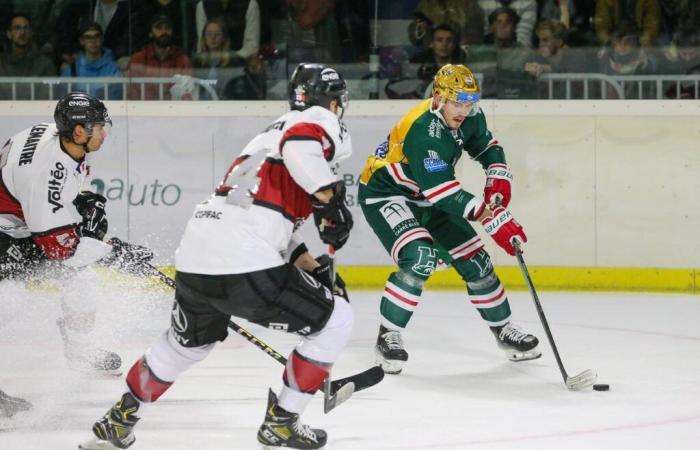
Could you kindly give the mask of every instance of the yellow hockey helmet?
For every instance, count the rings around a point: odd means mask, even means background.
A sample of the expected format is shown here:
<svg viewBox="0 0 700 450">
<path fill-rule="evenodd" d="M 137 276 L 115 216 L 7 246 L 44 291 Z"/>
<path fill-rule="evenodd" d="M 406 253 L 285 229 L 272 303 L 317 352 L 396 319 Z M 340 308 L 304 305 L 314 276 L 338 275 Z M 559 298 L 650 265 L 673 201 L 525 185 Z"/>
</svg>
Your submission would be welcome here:
<svg viewBox="0 0 700 450">
<path fill-rule="evenodd" d="M 461 103 L 467 102 L 474 103 L 480 101 L 481 91 L 476 79 L 472 72 L 464 65 L 457 65 L 447 64 L 440 68 L 434 77 L 433 90 L 433 95 L 438 95 L 443 98 Z"/>
</svg>

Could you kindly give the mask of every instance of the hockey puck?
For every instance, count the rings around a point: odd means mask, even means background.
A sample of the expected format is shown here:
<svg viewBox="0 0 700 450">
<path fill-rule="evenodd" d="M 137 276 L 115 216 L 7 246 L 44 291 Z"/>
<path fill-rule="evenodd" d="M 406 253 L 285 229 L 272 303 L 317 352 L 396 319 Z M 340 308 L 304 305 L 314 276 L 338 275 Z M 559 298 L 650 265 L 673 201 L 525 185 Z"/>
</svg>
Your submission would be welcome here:
<svg viewBox="0 0 700 450">
<path fill-rule="evenodd" d="M 594 384 L 593 386 L 593 390 L 598 391 L 609 391 L 610 387 L 608 384 Z"/>
</svg>

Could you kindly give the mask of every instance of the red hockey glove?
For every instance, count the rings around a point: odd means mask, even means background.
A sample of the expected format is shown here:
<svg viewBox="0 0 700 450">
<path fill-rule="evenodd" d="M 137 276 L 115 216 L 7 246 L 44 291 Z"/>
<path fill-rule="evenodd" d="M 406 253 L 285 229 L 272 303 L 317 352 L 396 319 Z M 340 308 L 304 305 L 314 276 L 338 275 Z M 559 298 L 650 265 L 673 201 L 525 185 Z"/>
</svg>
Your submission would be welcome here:
<svg viewBox="0 0 700 450">
<path fill-rule="evenodd" d="M 512 243 L 512 239 L 517 239 L 523 242 L 527 242 L 527 238 L 520 224 L 517 223 L 510 212 L 503 207 L 497 207 L 493 212 L 492 216 L 482 220 L 485 230 L 494 240 L 501 247 L 509 254 L 515 256 L 515 250 Z"/>
<path fill-rule="evenodd" d="M 487 178 L 484 190 L 484 200 L 489 207 L 500 206 L 507 207 L 511 199 L 511 186 L 513 177 L 507 165 L 503 163 L 495 163 L 488 166 L 486 173 Z"/>
</svg>

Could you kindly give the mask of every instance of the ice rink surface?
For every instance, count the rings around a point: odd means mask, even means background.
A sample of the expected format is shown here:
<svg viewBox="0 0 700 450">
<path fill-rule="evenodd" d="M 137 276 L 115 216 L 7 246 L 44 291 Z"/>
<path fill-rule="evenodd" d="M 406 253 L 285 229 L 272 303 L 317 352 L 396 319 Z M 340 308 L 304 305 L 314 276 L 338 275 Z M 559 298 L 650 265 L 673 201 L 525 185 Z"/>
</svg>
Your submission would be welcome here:
<svg viewBox="0 0 700 450">
<path fill-rule="evenodd" d="M 515 322 L 541 338 L 542 359 L 528 362 L 510 363 L 495 345 L 495 340 L 461 292 L 427 291 L 404 337 L 410 357 L 402 375 L 387 377 L 381 384 L 358 394 L 328 415 L 322 414 L 322 400 L 318 394 L 303 417 L 306 423 L 328 430 L 330 450 L 477 449 L 597 450 L 696 449 L 700 447 L 700 296 L 663 294 L 539 293 L 567 370 L 573 375 L 589 368 L 599 372 L 599 382 L 611 384 L 610 392 L 570 392 L 565 389 L 528 292 L 509 293 Z M 26 291 L 23 287 L 4 283 L 0 303 L 0 389 L 34 402 L 34 410 L 0 422 L 0 450 L 45 450 L 72 449 L 91 436 L 90 426 L 123 392 L 123 378 L 95 378 L 66 368 L 59 333 L 54 323 L 59 311 L 57 294 L 42 290 Z M 133 450 L 245 450 L 258 448 L 255 435 L 263 417 L 268 387 L 280 388 L 282 368 L 277 362 L 235 334 L 217 347 L 206 360 L 184 374 L 158 402 L 143 411 Z M 168 323 L 171 294 L 123 285 L 93 291 L 101 311 L 94 342 L 121 353 L 126 371 Z M 374 360 L 373 349 L 378 323 L 379 292 L 351 292 L 356 322 L 351 341 L 333 371 L 334 377 L 342 377 L 367 368 Z M 287 355 L 297 338 L 250 325 L 250 330 Z"/>
</svg>

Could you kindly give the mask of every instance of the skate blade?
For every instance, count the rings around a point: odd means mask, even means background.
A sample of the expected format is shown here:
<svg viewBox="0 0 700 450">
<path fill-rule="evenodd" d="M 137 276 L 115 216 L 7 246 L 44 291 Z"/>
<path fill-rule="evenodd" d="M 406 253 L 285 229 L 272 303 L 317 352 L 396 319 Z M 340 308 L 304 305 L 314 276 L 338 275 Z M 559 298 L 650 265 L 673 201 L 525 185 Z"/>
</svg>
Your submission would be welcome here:
<svg viewBox="0 0 700 450">
<path fill-rule="evenodd" d="M 593 370 L 587 369 L 579 374 L 566 379 L 566 385 L 569 390 L 582 390 L 592 386 L 597 381 L 597 374 Z"/>
<path fill-rule="evenodd" d="M 504 349 L 504 351 L 509 360 L 515 362 L 519 362 L 533 360 L 540 358 L 543 354 L 537 350 L 537 347 L 528 351 L 520 351 L 509 349 Z"/>
<path fill-rule="evenodd" d="M 101 440 L 95 437 L 94 437 L 78 445 L 78 449 L 83 450 L 121 450 L 109 442 L 110 441 Z"/>
<path fill-rule="evenodd" d="M 396 375 L 401 373 L 405 361 L 397 360 L 387 360 L 377 352 L 376 363 L 380 365 L 385 374 L 389 374 Z"/>
</svg>

